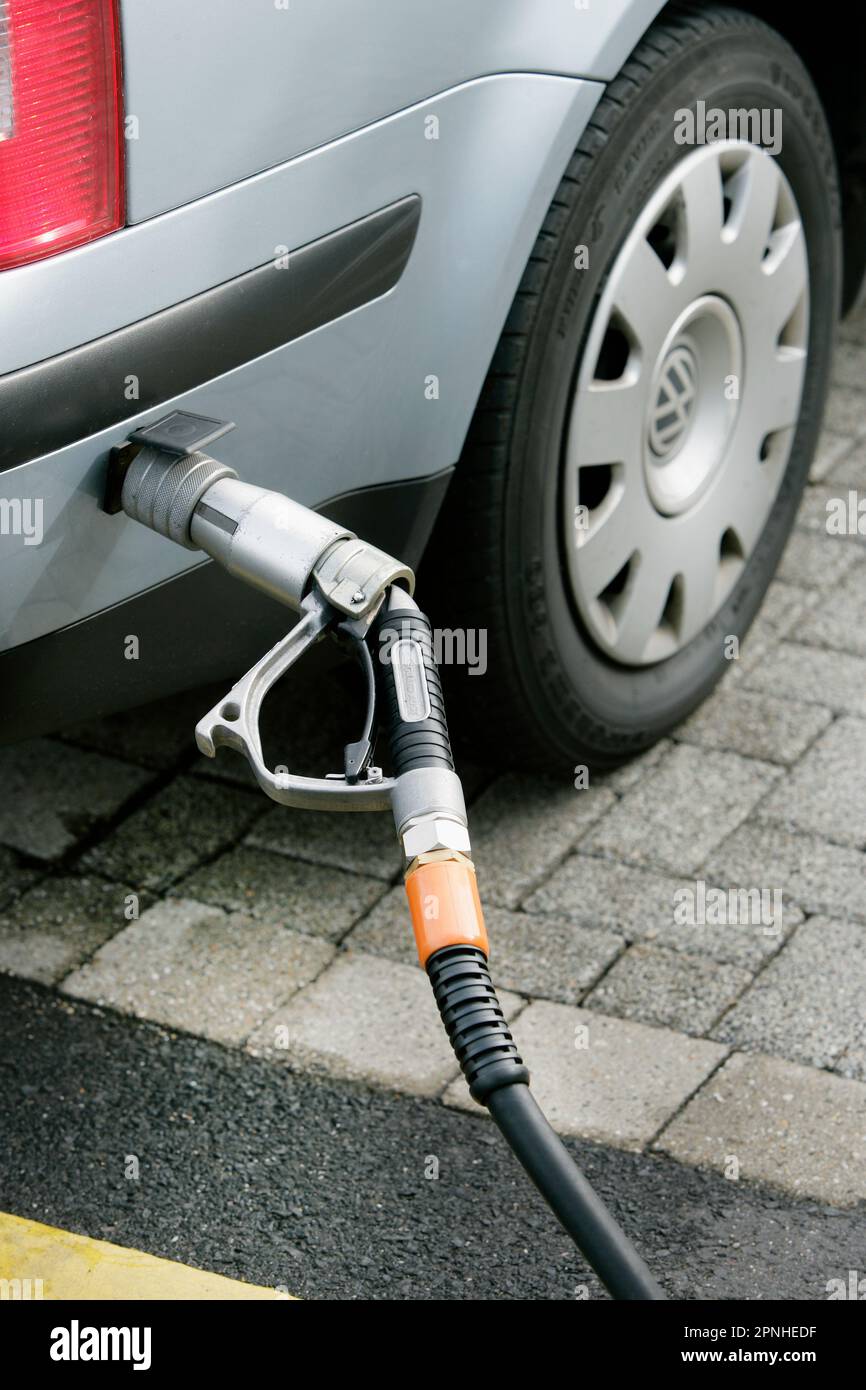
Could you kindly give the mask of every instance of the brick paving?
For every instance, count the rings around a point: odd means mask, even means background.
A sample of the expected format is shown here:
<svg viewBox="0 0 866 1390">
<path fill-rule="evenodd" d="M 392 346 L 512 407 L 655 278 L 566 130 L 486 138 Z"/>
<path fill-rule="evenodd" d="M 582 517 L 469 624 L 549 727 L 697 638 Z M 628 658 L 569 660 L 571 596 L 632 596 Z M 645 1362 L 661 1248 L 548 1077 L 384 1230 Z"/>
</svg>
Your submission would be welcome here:
<svg viewBox="0 0 866 1390">
<path fill-rule="evenodd" d="M 494 973 L 542 1102 L 562 1132 L 676 1158 L 846 1207 L 866 1198 L 866 538 L 826 531 L 827 503 L 866 488 L 866 317 L 843 327 L 825 427 L 796 529 L 754 628 L 717 692 L 680 730 L 634 763 L 581 789 L 553 780 L 467 769 L 474 851 L 491 934 Z M 258 793 L 237 757 L 224 750 L 213 764 L 196 755 L 191 727 L 215 696 L 202 692 L 0 752 L 0 968 L 98 1004 L 305 1070 L 472 1108 L 414 957 L 389 817 L 315 816 L 275 808 Z M 268 703 L 274 747 L 302 748 L 306 772 L 332 765 L 344 727 L 346 696 L 293 689 L 293 697 Z"/>
</svg>

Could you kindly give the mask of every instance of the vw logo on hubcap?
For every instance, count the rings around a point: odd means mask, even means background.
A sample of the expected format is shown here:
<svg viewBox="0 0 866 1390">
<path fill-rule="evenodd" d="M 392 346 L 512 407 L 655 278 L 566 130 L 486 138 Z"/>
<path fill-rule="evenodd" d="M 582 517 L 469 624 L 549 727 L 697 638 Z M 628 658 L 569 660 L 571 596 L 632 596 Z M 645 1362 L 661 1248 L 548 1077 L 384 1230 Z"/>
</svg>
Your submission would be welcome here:
<svg viewBox="0 0 866 1390">
<path fill-rule="evenodd" d="M 649 425 L 649 441 L 652 452 L 659 458 L 667 459 L 680 448 L 690 428 L 697 392 L 697 363 L 693 351 L 687 345 L 679 344 L 673 348 L 665 360 L 659 377 L 657 394 Z"/>
</svg>

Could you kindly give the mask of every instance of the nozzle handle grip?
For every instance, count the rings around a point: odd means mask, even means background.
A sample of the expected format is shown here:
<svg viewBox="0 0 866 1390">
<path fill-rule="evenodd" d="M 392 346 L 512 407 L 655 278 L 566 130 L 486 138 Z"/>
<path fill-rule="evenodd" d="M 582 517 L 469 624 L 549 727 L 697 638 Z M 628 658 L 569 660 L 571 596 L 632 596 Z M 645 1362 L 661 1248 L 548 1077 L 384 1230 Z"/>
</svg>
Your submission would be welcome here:
<svg viewBox="0 0 866 1390">
<path fill-rule="evenodd" d="M 392 608 L 379 622 L 376 629 L 377 649 L 374 655 L 379 697 L 380 725 L 387 738 L 395 777 L 416 769 L 433 768 L 454 769 L 440 676 L 435 660 L 433 630 L 427 617 L 416 608 Z"/>
</svg>

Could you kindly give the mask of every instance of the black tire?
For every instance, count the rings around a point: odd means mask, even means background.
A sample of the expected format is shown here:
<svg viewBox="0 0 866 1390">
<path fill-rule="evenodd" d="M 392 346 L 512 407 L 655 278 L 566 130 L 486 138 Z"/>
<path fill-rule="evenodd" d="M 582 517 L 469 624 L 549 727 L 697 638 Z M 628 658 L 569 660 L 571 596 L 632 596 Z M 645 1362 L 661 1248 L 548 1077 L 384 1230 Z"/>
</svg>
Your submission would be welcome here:
<svg viewBox="0 0 866 1390">
<path fill-rule="evenodd" d="M 457 666 L 445 670 L 455 740 L 478 760 L 553 771 L 583 763 L 603 769 L 635 756 L 677 725 L 705 698 L 726 669 L 725 636 L 744 636 L 758 610 L 790 531 L 818 437 L 828 381 L 841 284 L 841 211 L 833 144 L 818 96 L 799 57 L 772 28 L 742 11 L 713 6 L 670 9 L 652 26 L 604 95 L 572 158 L 540 232 L 500 341 L 425 563 L 424 599 L 441 626 L 487 629 L 488 669 L 483 679 Z M 673 112 L 700 99 L 724 109 L 755 106 L 783 109 L 784 142 L 778 159 L 796 195 L 808 242 L 811 300 L 808 369 L 795 441 L 779 495 L 757 546 L 727 602 L 701 634 L 669 659 L 649 667 L 623 667 L 603 654 L 583 627 L 568 594 L 560 544 L 557 503 L 565 422 L 582 347 L 607 275 L 625 237 L 651 193 L 687 151 L 673 140 Z M 581 272 L 575 294 L 574 247 L 588 245 L 590 268 Z"/>
</svg>

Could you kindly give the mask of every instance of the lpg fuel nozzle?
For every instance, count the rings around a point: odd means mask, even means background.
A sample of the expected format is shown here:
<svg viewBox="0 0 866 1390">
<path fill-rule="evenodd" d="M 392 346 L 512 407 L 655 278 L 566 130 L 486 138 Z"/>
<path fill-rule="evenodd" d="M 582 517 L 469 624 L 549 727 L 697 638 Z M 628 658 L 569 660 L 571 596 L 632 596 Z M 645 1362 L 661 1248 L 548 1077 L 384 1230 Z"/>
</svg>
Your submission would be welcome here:
<svg viewBox="0 0 866 1390">
<path fill-rule="evenodd" d="M 374 620 L 391 586 L 404 586 L 408 602 L 415 582 L 411 569 L 341 526 L 279 493 L 241 482 L 233 469 L 202 452 L 202 447 L 232 427 L 225 423 L 174 411 L 172 416 L 136 432 L 114 453 L 108 491 L 118 499 L 105 509 L 118 510 L 186 548 L 204 551 L 231 574 L 287 606 L 300 617 L 287 635 L 262 657 L 196 725 L 196 742 L 206 756 L 213 757 L 219 745 L 230 746 L 245 755 L 261 788 L 277 802 L 300 808 L 326 807 L 343 810 L 388 810 L 394 781 L 384 777 L 371 761 L 376 724 L 376 683 L 367 639 Z M 268 768 L 264 759 L 259 723 L 262 704 L 270 688 L 327 632 L 344 641 L 360 664 L 366 678 L 367 705 L 361 737 L 346 745 L 343 771 L 316 778 Z"/>
</svg>

